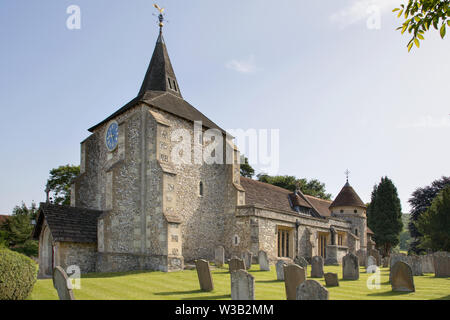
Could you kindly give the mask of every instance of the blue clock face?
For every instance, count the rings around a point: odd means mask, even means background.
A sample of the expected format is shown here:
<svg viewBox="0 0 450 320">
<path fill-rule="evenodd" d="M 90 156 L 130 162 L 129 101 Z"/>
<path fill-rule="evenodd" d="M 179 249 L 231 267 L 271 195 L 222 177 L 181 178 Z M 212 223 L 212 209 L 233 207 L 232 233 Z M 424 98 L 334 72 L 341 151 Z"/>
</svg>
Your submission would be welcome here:
<svg viewBox="0 0 450 320">
<path fill-rule="evenodd" d="M 117 122 L 112 122 L 109 126 L 106 133 L 106 137 L 105 139 L 106 145 L 109 151 L 113 151 L 117 146 L 118 142 L 118 132 L 119 128 Z"/>
</svg>

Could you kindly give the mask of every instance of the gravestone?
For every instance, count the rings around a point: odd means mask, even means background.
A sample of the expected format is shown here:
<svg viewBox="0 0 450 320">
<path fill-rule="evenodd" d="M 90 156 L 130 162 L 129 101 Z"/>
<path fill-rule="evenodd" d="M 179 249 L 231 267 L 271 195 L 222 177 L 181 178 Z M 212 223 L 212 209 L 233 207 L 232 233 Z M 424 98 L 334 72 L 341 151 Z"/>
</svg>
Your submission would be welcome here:
<svg viewBox="0 0 450 320">
<path fill-rule="evenodd" d="M 59 266 L 56 266 L 53 272 L 53 285 L 55 289 L 56 289 L 60 300 L 75 300 L 75 299 L 72 288 L 72 284 L 69 278 L 64 270 Z"/>
<path fill-rule="evenodd" d="M 286 262 L 282 260 L 278 260 L 276 264 L 277 281 L 278 280 L 284 280 L 284 266 L 288 265 L 287 264 Z"/>
<path fill-rule="evenodd" d="M 326 286 L 332 287 L 333 286 L 339 286 L 338 275 L 337 273 L 325 273 L 324 275 Z"/>
<path fill-rule="evenodd" d="M 212 291 L 214 288 L 213 281 L 210 269 L 209 262 L 205 260 L 199 259 L 201 260 L 195 260 L 195 263 L 199 282 L 201 290 L 204 291 Z"/>
<path fill-rule="evenodd" d="M 220 246 L 215 249 L 215 257 L 214 261 L 216 266 L 218 267 L 222 267 L 225 262 L 225 250 L 223 246 Z"/>
<path fill-rule="evenodd" d="M 314 280 L 306 280 L 297 287 L 296 294 L 296 300 L 329 300 L 329 294 L 327 289 L 321 285 L 318 281 Z"/>
<path fill-rule="evenodd" d="M 357 255 L 358 259 L 359 266 L 362 266 L 367 267 L 367 255 L 365 250 L 361 250 L 361 249 L 356 252 L 356 257 Z"/>
<path fill-rule="evenodd" d="M 295 264 L 292 264 L 284 266 L 284 275 L 286 296 L 287 300 L 296 300 L 296 291 L 298 286 L 306 280 L 305 270 L 299 266 Z"/>
<path fill-rule="evenodd" d="M 366 271 L 368 273 L 375 273 L 376 268 L 375 267 L 377 266 L 377 262 L 375 258 L 373 256 L 369 256 L 367 260 L 367 264 Z"/>
<path fill-rule="evenodd" d="M 245 263 L 246 270 L 250 269 L 252 264 L 253 254 L 248 250 L 247 250 L 243 252 L 241 256 Z"/>
<path fill-rule="evenodd" d="M 422 270 L 423 273 L 433 273 L 436 271 L 434 270 L 433 255 L 431 254 L 427 254 L 425 255 L 421 255 L 420 258 L 421 258 Z"/>
<path fill-rule="evenodd" d="M 391 273 L 392 277 L 391 282 L 392 290 L 402 292 L 414 292 L 415 290 L 412 270 L 410 266 L 406 263 L 402 261 L 397 261 L 391 269 Z"/>
<path fill-rule="evenodd" d="M 231 272 L 239 270 L 245 270 L 245 263 L 243 259 L 239 259 L 238 257 L 233 257 L 229 262 L 229 271 Z"/>
<path fill-rule="evenodd" d="M 359 267 L 358 258 L 355 254 L 350 253 L 343 257 L 343 279 L 346 280 L 358 280 L 359 278 Z"/>
<path fill-rule="evenodd" d="M 401 261 L 407 263 L 409 263 L 408 258 L 405 254 L 401 253 L 394 253 L 392 254 L 391 254 L 389 263 L 390 269 L 390 271 L 392 271 L 392 267 L 394 266 L 396 262 Z M 389 276 L 389 280 L 391 283 L 392 276 L 392 272 L 390 272 Z"/>
<path fill-rule="evenodd" d="M 320 256 L 314 256 L 311 261 L 311 277 L 314 278 L 322 278 L 324 273 L 323 270 L 324 262 L 322 257 Z"/>
<path fill-rule="evenodd" d="M 305 273 L 307 274 L 307 269 L 308 263 L 305 258 L 297 256 L 294 260 L 294 263 L 305 269 Z"/>
<path fill-rule="evenodd" d="M 245 270 L 240 270 L 231 272 L 231 300 L 254 300 L 254 277 Z"/>
<path fill-rule="evenodd" d="M 416 255 L 406 257 L 408 258 L 408 263 L 410 266 L 412 270 L 413 274 L 413 276 L 421 276 L 423 275 L 422 268 L 422 261 L 420 257 Z"/>
<path fill-rule="evenodd" d="M 434 253 L 433 258 L 434 267 L 435 273 L 435 277 L 450 277 L 450 253 L 448 252 L 441 252 L 443 251 Z"/>
<path fill-rule="evenodd" d="M 265 251 L 261 250 L 258 254 L 258 259 L 261 271 L 270 271 L 270 267 L 269 260 Z"/>
<path fill-rule="evenodd" d="M 381 255 L 377 249 L 371 249 L 369 252 L 370 256 L 371 256 L 376 259 L 376 264 L 377 266 L 381 266 L 382 262 L 381 263 L 382 258 Z"/>
</svg>

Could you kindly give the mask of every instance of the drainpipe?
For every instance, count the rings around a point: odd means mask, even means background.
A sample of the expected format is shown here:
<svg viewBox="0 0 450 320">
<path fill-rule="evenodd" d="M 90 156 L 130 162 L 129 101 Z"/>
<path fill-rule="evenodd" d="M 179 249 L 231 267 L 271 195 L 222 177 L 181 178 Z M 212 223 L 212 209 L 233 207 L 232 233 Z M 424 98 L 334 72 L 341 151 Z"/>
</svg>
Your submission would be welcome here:
<svg viewBox="0 0 450 320">
<path fill-rule="evenodd" d="M 299 239 L 299 234 L 298 229 L 300 225 L 301 225 L 299 220 L 297 219 L 295 223 L 296 229 L 296 256 L 298 256 Z"/>
</svg>

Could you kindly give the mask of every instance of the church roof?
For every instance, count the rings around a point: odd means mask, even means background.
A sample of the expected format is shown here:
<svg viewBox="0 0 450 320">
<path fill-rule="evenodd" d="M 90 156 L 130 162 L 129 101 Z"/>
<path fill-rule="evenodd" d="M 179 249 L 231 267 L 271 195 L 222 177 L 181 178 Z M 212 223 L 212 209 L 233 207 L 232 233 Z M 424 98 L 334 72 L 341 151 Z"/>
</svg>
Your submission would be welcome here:
<svg viewBox="0 0 450 320">
<path fill-rule="evenodd" d="M 330 208 L 341 206 L 345 206 L 358 207 L 365 208 L 366 206 L 355 191 L 350 185 L 347 180 L 347 182 L 341 190 L 340 192 L 330 206 Z"/>
<path fill-rule="evenodd" d="M 241 176 L 241 184 L 245 191 L 245 196 L 246 204 L 251 205 L 260 205 L 269 209 L 273 209 L 285 211 L 291 211 L 297 213 L 293 207 L 297 205 L 312 209 L 323 217 L 332 215 L 329 209 L 330 201 L 321 199 L 311 196 L 302 194 L 301 192 L 295 194 L 291 191 L 280 187 Z"/>
<path fill-rule="evenodd" d="M 110 116 L 96 125 L 88 129 L 91 132 L 101 125 L 106 123 L 140 103 L 145 103 L 159 109 L 193 122 L 196 121 L 201 121 L 204 127 L 212 129 L 218 129 L 224 133 L 226 132 L 207 117 L 190 104 L 183 99 L 180 90 L 168 53 L 162 34 L 161 32 L 156 43 L 154 51 L 147 71 L 138 95 L 124 106 L 115 112 Z"/>
<path fill-rule="evenodd" d="M 89 209 L 66 206 L 45 203 L 41 203 L 40 206 L 36 225 L 33 231 L 33 238 L 38 239 L 43 226 L 44 218 L 47 221 L 54 241 L 86 243 L 93 243 L 97 242 L 97 218 L 103 213 L 102 211 Z"/>
</svg>

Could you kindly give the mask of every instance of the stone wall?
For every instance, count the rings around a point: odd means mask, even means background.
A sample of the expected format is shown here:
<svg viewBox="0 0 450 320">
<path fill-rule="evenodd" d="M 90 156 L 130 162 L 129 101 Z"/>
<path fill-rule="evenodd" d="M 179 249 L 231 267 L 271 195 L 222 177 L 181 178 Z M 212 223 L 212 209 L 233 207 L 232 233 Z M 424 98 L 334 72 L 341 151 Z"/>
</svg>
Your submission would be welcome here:
<svg viewBox="0 0 450 320">
<path fill-rule="evenodd" d="M 55 248 L 55 265 L 60 266 L 66 271 L 68 266 L 74 265 L 79 267 L 82 274 L 88 273 L 96 271 L 97 247 L 97 243 L 84 243 L 62 242 L 57 242 Z"/>
</svg>

